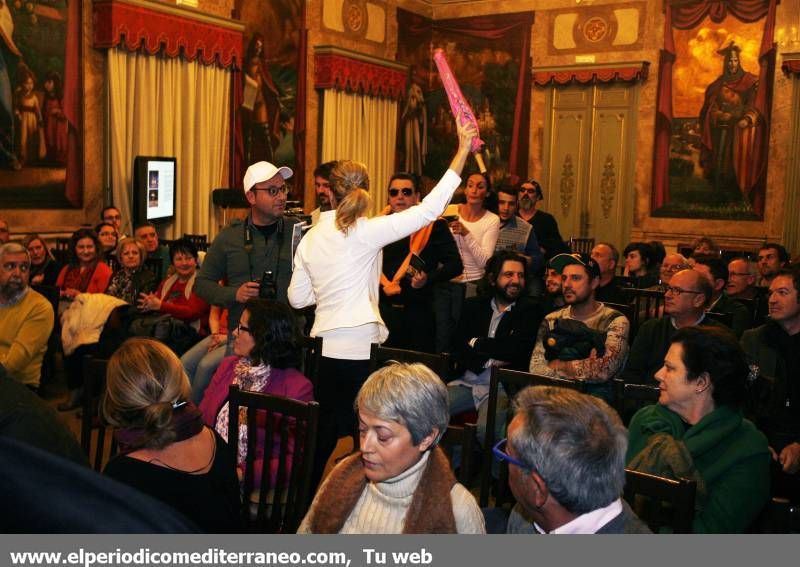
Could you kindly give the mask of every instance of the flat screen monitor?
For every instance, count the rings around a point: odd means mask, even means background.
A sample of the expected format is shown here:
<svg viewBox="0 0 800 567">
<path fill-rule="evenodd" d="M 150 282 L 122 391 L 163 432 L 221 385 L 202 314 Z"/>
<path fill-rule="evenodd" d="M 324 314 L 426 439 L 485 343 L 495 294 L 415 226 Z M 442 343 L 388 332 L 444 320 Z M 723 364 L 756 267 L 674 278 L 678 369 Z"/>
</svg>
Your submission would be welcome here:
<svg viewBox="0 0 800 567">
<path fill-rule="evenodd" d="M 134 161 L 133 190 L 133 209 L 137 225 L 145 222 L 162 223 L 174 220 L 176 197 L 176 161 L 175 157 L 155 156 L 137 156 Z"/>
</svg>

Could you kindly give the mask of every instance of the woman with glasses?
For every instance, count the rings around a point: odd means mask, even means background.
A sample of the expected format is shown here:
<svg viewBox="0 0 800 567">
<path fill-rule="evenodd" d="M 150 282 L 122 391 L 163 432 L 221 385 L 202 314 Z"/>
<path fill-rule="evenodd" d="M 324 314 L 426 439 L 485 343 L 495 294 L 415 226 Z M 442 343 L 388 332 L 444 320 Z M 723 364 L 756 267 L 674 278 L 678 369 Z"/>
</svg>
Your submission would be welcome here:
<svg viewBox="0 0 800 567">
<path fill-rule="evenodd" d="M 388 330 L 379 313 L 379 283 L 382 247 L 410 235 L 435 220 L 442 212 L 461 181 L 459 177 L 477 132 L 473 124 L 458 125 L 459 147 L 449 169 L 434 189 L 420 204 L 394 214 L 367 219 L 369 178 L 365 164 L 352 161 L 339 161 L 331 173 L 331 196 L 332 210 L 321 213 L 319 222 L 310 229 L 297 247 L 294 269 L 287 293 L 292 307 L 301 308 L 316 304 L 315 319 L 310 335 L 324 338 L 317 393 L 320 404 L 320 436 L 315 464 L 315 480 L 320 479 L 329 455 L 335 448 L 338 436 L 351 436 L 356 426 L 352 413 L 352 403 L 359 388 L 368 375 L 371 343 L 383 343 L 388 336 Z"/>
<path fill-rule="evenodd" d="M 223 359 L 206 390 L 199 406 L 204 423 L 216 430 L 224 439 L 228 440 L 228 395 L 230 385 L 238 385 L 241 389 L 285 397 L 305 402 L 313 401 L 313 387 L 310 381 L 295 368 L 299 361 L 301 335 L 297 318 L 291 309 L 286 304 L 260 299 L 251 299 L 246 304 L 238 325 L 233 331 L 233 355 Z M 280 431 L 275 431 L 274 453 L 270 457 L 271 482 L 274 487 L 278 471 L 278 451 L 280 447 Z M 240 431 L 237 461 L 239 477 L 243 479 L 243 467 L 246 456 L 246 434 Z M 265 439 L 257 439 L 257 449 L 255 487 L 260 483 L 261 462 L 264 458 Z M 290 466 L 292 459 L 288 454 L 285 462 Z M 241 423 L 241 427 L 246 428 L 246 423 Z"/>
<path fill-rule="evenodd" d="M 628 468 L 670 478 L 684 477 L 697 481 L 696 509 L 693 527 L 695 533 L 743 533 L 757 516 L 769 497 L 770 454 L 766 438 L 751 422 L 743 418 L 742 408 L 747 396 L 747 379 L 750 371 L 744 353 L 733 335 L 728 330 L 706 327 L 687 327 L 678 331 L 672 338 L 661 369 L 654 375 L 660 390 L 658 403 L 639 410 L 634 416 L 629 427 Z"/>
<path fill-rule="evenodd" d="M 214 430 L 204 425 L 200 412 L 189 399 L 190 387 L 179 360 L 171 350 L 159 341 L 145 338 L 134 338 L 125 342 L 110 359 L 108 364 L 106 389 L 102 402 L 102 412 L 107 422 L 114 427 L 121 454 L 110 461 L 104 470 L 104 474 L 172 506 L 208 533 L 234 533 L 239 531 L 239 486 L 230 462 L 230 454 L 227 445 Z"/>
<path fill-rule="evenodd" d="M 449 421 L 447 390 L 440 378 L 424 365 L 395 363 L 375 371 L 359 390 L 355 403 L 359 424 L 360 450 L 339 463 L 321 486 L 297 533 L 318 534 L 485 533 L 483 517 L 474 497 L 454 477 L 447 458 L 438 446 Z"/>
<path fill-rule="evenodd" d="M 23 244 L 27 249 L 31 257 L 30 276 L 29 284 L 33 285 L 41 285 L 54 286 L 62 266 L 58 261 L 56 261 L 45 240 L 37 234 L 32 234 L 24 239 Z"/>
</svg>

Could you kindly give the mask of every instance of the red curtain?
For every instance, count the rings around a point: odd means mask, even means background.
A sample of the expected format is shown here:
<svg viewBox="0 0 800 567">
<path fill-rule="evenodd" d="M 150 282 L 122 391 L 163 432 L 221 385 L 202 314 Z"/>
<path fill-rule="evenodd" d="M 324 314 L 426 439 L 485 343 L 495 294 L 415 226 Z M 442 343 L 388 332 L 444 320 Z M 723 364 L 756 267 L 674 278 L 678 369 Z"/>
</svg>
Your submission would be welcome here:
<svg viewBox="0 0 800 567">
<path fill-rule="evenodd" d="M 675 59 L 673 28 L 687 30 L 696 27 L 708 16 L 714 23 L 721 23 L 728 15 L 749 23 L 765 18 L 764 29 L 759 54 L 760 71 L 755 106 L 764 119 L 756 128 L 756 152 L 752 160 L 756 166 L 749 182 L 752 190 L 754 210 L 759 216 L 763 215 L 770 111 L 775 63 L 775 47 L 773 41 L 777 0 L 705 0 L 689 4 L 668 4 L 665 11 L 664 46 L 660 58 L 654 154 L 652 209 L 656 209 L 669 202 L 669 152 L 672 118 L 672 72 Z"/>
</svg>

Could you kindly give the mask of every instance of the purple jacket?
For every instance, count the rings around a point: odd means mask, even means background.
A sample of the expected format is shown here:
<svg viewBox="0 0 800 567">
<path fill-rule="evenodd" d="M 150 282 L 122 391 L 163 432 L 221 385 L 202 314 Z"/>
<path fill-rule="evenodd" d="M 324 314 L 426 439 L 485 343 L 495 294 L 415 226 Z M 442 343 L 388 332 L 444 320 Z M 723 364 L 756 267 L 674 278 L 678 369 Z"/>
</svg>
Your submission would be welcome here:
<svg viewBox="0 0 800 567">
<path fill-rule="evenodd" d="M 216 371 L 211 382 L 205 391 L 204 396 L 199 406 L 205 424 L 214 430 L 219 411 L 227 400 L 229 389 L 234 377 L 234 369 L 239 360 L 239 356 L 231 356 L 223 359 Z M 283 369 L 272 368 L 268 385 L 261 393 L 285 397 L 305 402 L 313 401 L 313 385 L 300 371 L 291 368 Z M 277 428 L 273 438 L 273 449 L 270 461 L 270 469 L 271 487 L 276 483 L 279 456 L 280 436 Z M 261 481 L 260 474 L 265 443 L 264 434 L 264 429 L 261 429 L 257 443 L 257 451 L 255 467 L 256 474 L 254 480 L 257 487 Z M 289 475 L 294 445 L 293 432 L 289 439 L 287 459 L 287 480 Z"/>
</svg>

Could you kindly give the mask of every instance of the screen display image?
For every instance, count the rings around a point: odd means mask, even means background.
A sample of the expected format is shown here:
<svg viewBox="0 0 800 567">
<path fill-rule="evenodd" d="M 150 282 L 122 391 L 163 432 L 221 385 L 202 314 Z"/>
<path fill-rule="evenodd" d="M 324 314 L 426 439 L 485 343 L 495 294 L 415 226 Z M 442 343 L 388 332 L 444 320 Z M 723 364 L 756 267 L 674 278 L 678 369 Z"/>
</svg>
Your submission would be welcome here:
<svg viewBox="0 0 800 567">
<path fill-rule="evenodd" d="M 134 163 L 133 198 L 134 202 L 134 214 L 137 223 L 150 222 L 167 222 L 174 219 L 177 188 L 176 179 L 176 162 L 175 158 L 164 156 L 136 156 Z"/>
</svg>

